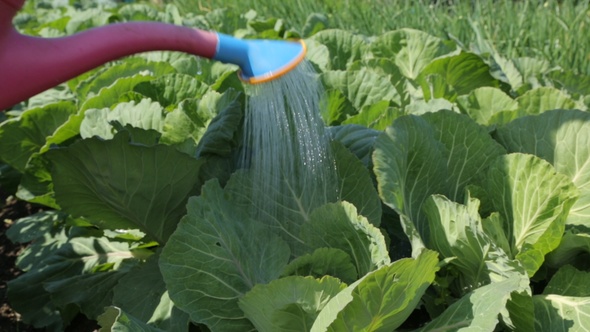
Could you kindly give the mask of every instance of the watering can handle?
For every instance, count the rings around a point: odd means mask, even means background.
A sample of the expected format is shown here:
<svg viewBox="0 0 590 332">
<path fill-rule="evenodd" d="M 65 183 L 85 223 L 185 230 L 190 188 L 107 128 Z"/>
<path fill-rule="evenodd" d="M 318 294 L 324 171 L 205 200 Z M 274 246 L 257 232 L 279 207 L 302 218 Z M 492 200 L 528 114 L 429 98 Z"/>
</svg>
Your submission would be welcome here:
<svg viewBox="0 0 590 332">
<path fill-rule="evenodd" d="M 25 0 L 0 0 L 0 38 L 2 38 L 3 34 L 7 31 L 12 27 L 12 21 L 18 11 L 24 6 Z"/>
<path fill-rule="evenodd" d="M 241 72 L 240 77 L 247 83 L 255 84 L 267 82 L 283 75 L 295 68 L 305 57 L 306 49 L 303 41 L 243 40 L 215 32 L 157 22 L 130 22 L 113 24 L 86 30 L 70 36 L 57 38 L 43 38 L 21 35 L 11 23 L 16 13 L 24 5 L 24 0 L 0 0 L 0 111 L 10 107 L 39 93 L 110 61 L 126 56 L 147 51 L 179 51 L 240 66 Z"/>
<path fill-rule="evenodd" d="M 141 52 L 161 50 L 178 51 L 208 58 L 215 57 L 219 37 L 216 33 L 192 28 L 157 22 L 130 22 L 113 24 L 90 29 L 70 36 L 57 38 L 43 38 L 28 36 L 19 33 L 12 24 L 12 19 L 24 1 L 20 0 L 0 0 L 0 110 L 6 109 L 41 92 L 46 90 L 110 61 Z"/>
<path fill-rule="evenodd" d="M 5 2 L 7 4 L 11 6 L 17 11 L 21 9 L 23 7 L 25 0 L 0 0 L 1 2 Z"/>
</svg>

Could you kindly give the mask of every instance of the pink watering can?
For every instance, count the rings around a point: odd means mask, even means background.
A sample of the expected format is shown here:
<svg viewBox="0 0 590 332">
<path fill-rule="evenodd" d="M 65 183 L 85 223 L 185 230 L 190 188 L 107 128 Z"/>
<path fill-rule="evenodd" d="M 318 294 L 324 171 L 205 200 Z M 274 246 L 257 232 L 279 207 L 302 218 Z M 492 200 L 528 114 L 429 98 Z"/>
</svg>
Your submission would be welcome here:
<svg viewBox="0 0 590 332">
<path fill-rule="evenodd" d="M 137 22 L 119 23 L 91 29 L 71 36 L 56 38 L 43 38 L 21 35 L 12 24 L 13 19 L 26 0 L 0 0 L 0 111 L 8 108 L 34 95 L 57 85 L 110 61 L 140 52 L 160 50 L 179 51 L 240 66 L 240 79 L 251 84 L 266 82 L 276 78 L 290 71 L 305 57 L 306 49 L 302 41 L 241 40 L 220 33 L 156 22 Z"/>
</svg>

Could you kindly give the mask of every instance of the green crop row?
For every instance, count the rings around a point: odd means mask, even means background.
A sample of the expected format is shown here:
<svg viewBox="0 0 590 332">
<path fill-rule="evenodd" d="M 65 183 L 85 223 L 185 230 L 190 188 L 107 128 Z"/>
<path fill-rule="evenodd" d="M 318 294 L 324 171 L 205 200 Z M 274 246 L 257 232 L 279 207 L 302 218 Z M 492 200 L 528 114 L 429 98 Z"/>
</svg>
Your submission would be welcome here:
<svg viewBox="0 0 590 332">
<path fill-rule="evenodd" d="M 412 28 L 421 30 L 438 37 L 456 39 L 468 47 L 481 48 L 483 39 L 489 41 L 498 52 L 511 58 L 530 56 L 545 59 L 552 64 L 577 73 L 590 74 L 590 39 L 588 33 L 590 26 L 590 9 L 588 0 L 576 1 L 541 1 L 537 0 L 509 1 L 474 0 L 470 1 L 388 0 L 345 1 L 339 0 L 316 1 L 312 0 L 283 1 L 277 0 L 254 0 L 232 1 L 208 0 L 174 0 L 168 1 L 176 4 L 185 12 L 196 12 L 201 13 L 227 7 L 229 13 L 245 13 L 251 9 L 266 17 L 280 17 L 290 26 L 300 30 L 311 13 L 324 14 L 327 27 L 344 29 L 369 36 L 381 34 L 385 32 L 402 28 Z"/>
</svg>

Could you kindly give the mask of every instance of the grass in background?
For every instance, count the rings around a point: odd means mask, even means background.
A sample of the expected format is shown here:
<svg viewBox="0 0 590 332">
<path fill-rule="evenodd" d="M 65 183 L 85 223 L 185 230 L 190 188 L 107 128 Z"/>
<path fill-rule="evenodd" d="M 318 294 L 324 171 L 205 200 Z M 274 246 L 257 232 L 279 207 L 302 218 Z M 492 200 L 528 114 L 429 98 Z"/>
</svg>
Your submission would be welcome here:
<svg viewBox="0 0 590 332">
<path fill-rule="evenodd" d="M 548 60 L 552 65 L 557 65 L 574 73 L 590 75 L 590 0 L 540 1 L 536 0 L 512 1 L 460 1 L 390 0 L 290 0 L 244 0 L 236 1 L 206 0 L 169 0 L 184 11 L 197 13 L 210 12 L 219 8 L 226 8 L 228 13 L 242 14 L 252 9 L 264 17 L 275 17 L 283 19 L 291 27 L 300 31 L 310 13 L 322 13 L 328 18 L 329 28 L 340 28 L 366 35 L 378 35 L 384 32 L 405 27 L 419 29 L 439 37 L 456 39 L 466 46 L 477 45 L 479 37 L 490 41 L 498 52 L 508 57 L 529 56 Z"/>
</svg>

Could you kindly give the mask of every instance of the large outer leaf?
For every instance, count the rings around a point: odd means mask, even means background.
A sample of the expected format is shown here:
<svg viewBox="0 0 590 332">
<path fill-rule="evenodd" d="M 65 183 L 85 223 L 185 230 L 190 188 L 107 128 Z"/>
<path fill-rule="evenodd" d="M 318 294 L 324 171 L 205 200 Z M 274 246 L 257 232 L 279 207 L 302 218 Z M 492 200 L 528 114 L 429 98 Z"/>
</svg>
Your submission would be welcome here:
<svg viewBox="0 0 590 332">
<path fill-rule="evenodd" d="M 590 329 L 590 290 L 589 273 L 585 271 L 581 271 L 571 266 L 567 265 L 558 270 L 544 290 L 542 295 L 533 296 L 535 308 L 535 323 L 537 331 L 586 331 Z"/>
<path fill-rule="evenodd" d="M 297 195 L 292 192 L 281 192 L 275 188 L 272 190 L 262 190 L 259 184 L 252 177 L 251 173 L 245 172 L 236 172 L 230 178 L 225 188 L 226 192 L 229 196 L 228 200 L 234 205 L 240 208 L 246 216 L 261 214 L 259 221 L 271 229 L 289 244 L 290 250 L 295 257 L 309 252 L 304 242 L 300 235 L 302 225 L 309 220 L 312 207 L 310 202 Z M 263 197 L 269 208 L 258 214 L 256 208 L 252 203 L 252 192 Z"/>
<path fill-rule="evenodd" d="M 546 332 L 586 331 L 590 330 L 590 297 L 576 297 L 556 295 L 551 294 L 549 295 L 538 295 L 533 297 L 535 312 L 535 331 Z"/>
<path fill-rule="evenodd" d="M 97 318 L 97 322 L 102 328 L 98 331 L 102 332 L 117 331 L 151 332 L 161 332 L 165 331 L 149 325 L 140 319 L 131 315 L 130 315 L 119 308 L 114 306 L 111 306 L 106 308 L 105 312 Z"/>
<path fill-rule="evenodd" d="M 444 145 L 437 140 L 430 125 L 424 119 L 414 116 L 405 116 L 396 120 L 392 126 L 387 128 L 385 132 L 377 138 L 373 155 L 374 171 L 377 177 L 379 193 L 384 203 L 395 210 L 398 214 L 407 216 L 415 225 L 420 235 L 424 238 L 428 238 L 428 226 L 423 214 L 421 207 L 424 201 L 431 195 L 437 193 L 443 193 L 447 175 Z"/>
<path fill-rule="evenodd" d="M 533 81 L 537 79 L 540 75 L 544 74 L 549 71 L 551 65 L 550 62 L 545 59 L 538 59 L 530 57 L 520 57 L 512 59 L 519 70 L 522 75 L 527 82 L 532 84 Z"/>
<path fill-rule="evenodd" d="M 233 90 L 229 90 L 220 95 L 214 91 L 207 92 L 200 101 L 188 99 L 180 103 L 179 107 L 169 114 L 166 118 L 163 135 L 160 141 L 168 144 L 173 143 L 190 146 L 187 152 L 205 161 L 200 169 L 199 178 L 202 183 L 213 178 L 217 178 L 223 184 L 228 180 L 231 174 L 235 169 L 235 154 L 240 141 L 236 138 L 242 125 L 243 110 L 241 105 L 236 99 L 241 95 Z"/>
<path fill-rule="evenodd" d="M 335 142 L 331 145 L 335 158 L 337 174 L 339 179 L 339 195 L 341 200 L 350 202 L 357 207 L 359 214 L 367 218 L 370 223 L 376 226 L 380 226 L 381 220 L 382 208 L 380 199 L 374 186 L 369 172 L 355 156 L 342 145 Z"/>
<path fill-rule="evenodd" d="M 312 276 L 316 278 L 320 278 L 327 275 L 335 277 L 348 284 L 353 282 L 358 279 L 357 267 L 353 264 L 351 256 L 342 249 L 334 248 L 326 248 L 322 247 L 315 250 L 310 254 L 306 254 L 293 259 L 284 269 L 282 276 L 296 275 L 303 276 Z"/>
<path fill-rule="evenodd" d="M 449 260 L 449 264 L 444 269 L 451 269 L 446 274 L 457 275 L 457 279 L 453 282 L 449 288 L 454 294 L 462 295 L 484 285 L 516 277 L 522 281 L 519 289 L 510 295 L 506 306 L 506 310 L 502 310 L 503 323 L 513 329 L 527 331 L 532 329 L 532 317 L 533 307 L 530 295 L 529 280 L 526 272 L 519 262 L 509 257 L 507 252 L 511 252 L 500 224 L 500 229 L 491 228 L 501 234 L 488 234 L 489 228 L 486 224 L 497 221 L 501 221 L 496 214 L 486 220 L 482 221 L 478 213 L 479 204 L 478 200 L 467 197 L 465 205 L 456 203 L 443 196 L 435 195 L 428 200 L 424 207 L 428 216 L 431 232 L 429 247 L 440 252 L 442 257 Z M 505 246 L 499 247 L 504 242 Z"/>
<path fill-rule="evenodd" d="M 122 126 L 129 125 L 137 128 L 148 129 L 153 129 L 161 132 L 164 124 L 163 109 L 158 103 L 152 102 L 148 99 L 144 99 L 138 103 L 132 102 L 118 104 L 113 110 L 107 108 L 86 110 L 80 128 L 80 134 L 82 138 L 88 138 L 96 136 L 106 139 L 110 139 L 114 136 L 111 122 L 116 121 Z"/>
<path fill-rule="evenodd" d="M 22 173 L 30 157 L 41 149 L 46 143 L 46 139 L 54 134 L 55 131 L 73 114 L 77 111 L 74 104 L 67 102 L 60 102 L 29 110 L 23 113 L 20 117 L 2 122 L 0 126 L 0 159 Z"/>
<path fill-rule="evenodd" d="M 521 283 L 521 289 L 518 291 L 512 292 L 510 298 L 506 304 L 506 310 L 501 312 L 503 325 L 510 331 L 534 331 L 534 305 L 529 284 L 530 282 L 528 278 L 524 277 Z"/>
<path fill-rule="evenodd" d="M 455 110 L 456 108 L 453 103 L 446 99 L 445 95 L 434 98 L 435 97 L 431 98 L 427 101 L 421 99 L 413 100 L 405 107 L 404 112 L 407 114 L 420 115 L 428 113 L 434 113 L 443 110 Z"/>
<path fill-rule="evenodd" d="M 371 156 L 373 152 L 373 146 L 376 139 L 381 132 L 358 125 L 342 125 L 328 128 L 333 140 L 338 141 L 350 150 L 368 168 L 371 162 Z"/>
<path fill-rule="evenodd" d="M 75 270 L 70 272 L 71 276 L 62 278 L 52 278 L 43 282 L 45 288 L 51 295 L 52 302 L 57 304 L 63 308 L 69 305 L 74 304 L 78 306 L 83 314 L 92 319 L 98 317 L 105 307 L 112 303 L 113 289 L 120 279 L 126 274 L 129 266 L 134 263 L 122 264 L 123 267 L 113 271 L 99 271 L 102 269 L 109 269 L 111 264 L 116 263 L 123 259 L 133 257 L 126 247 L 118 247 L 111 242 L 111 246 L 105 246 L 100 240 L 88 245 L 88 252 L 94 251 L 97 256 L 107 256 L 107 258 L 102 257 L 96 262 L 92 262 L 93 258 L 85 257 L 81 258 L 75 257 L 67 257 L 71 260 L 79 259 L 86 260 L 87 265 L 94 264 L 95 268 L 98 272 L 88 273 L 84 273 L 90 269 L 80 272 Z M 91 241 L 96 239 L 89 238 Z"/>
<path fill-rule="evenodd" d="M 515 100 L 519 103 L 519 112 L 523 115 L 528 115 L 539 114 L 549 110 L 564 109 L 574 109 L 578 107 L 575 101 L 572 100 L 570 96 L 563 92 L 554 88 L 548 87 L 541 87 L 527 92 Z"/>
<path fill-rule="evenodd" d="M 114 83 L 107 87 L 101 89 L 98 94 L 85 100 L 79 109 L 84 110 L 94 108 L 101 108 L 110 107 L 122 101 L 126 101 L 128 100 L 123 100 L 125 95 L 133 91 L 134 87 L 140 83 L 147 82 L 154 79 L 154 77 L 140 74 L 136 75 L 117 79 Z"/>
<path fill-rule="evenodd" d="M 17 198 L 30 202 L 44 205 L 54 209 L 60 209 L 59 205 L 56 203 L 54 195 L 52 177 L 50 172 L 51 164 L 44 154 L 36 153 L 31 156 L 26 166 L 25 170 L 21 178 L 21 181 L 18 187 L 17 194 Z"/>
<path fill-rule="evenodd" d="M 505 223 L 504 228 L 511 245 L 512 253 L 526 268 L 529 276 L 533 275 L 542 263 L 545 255 L 557 247 L 560 241 L 564 230 L 565 220 L 571 207 L 577 198 L 577 190 L 566 176 L 555 172 L 554 168 L 547 162 L 537 157 L 518 153 L 498 157 L 483 176 L 482 186 L 487 192 L 493 209 L 500 212 Z"/>
<path fill-rule="evenodd" d="M 162 133 L 162 137 L 160 141 L 165 144 L 180 144 L 191 138 L 195 143 L 203 135 L 206 130 L 207 125 L 211 118 L 211 116 L 199 110 L 197 99 L 186 99 L 179 104 L 173 111 L 167 113 L 164 122 Z M 218 94 L 214 91 L 209 91 L 213 94 Z"/>
<path fill-rule="evenodd" d="M 210 97 L 210 94 L 205 94 L 199 103 L 199 110 L 208 112 L 211 118 L 210 122 L 207 122 L 207 130 L 203 135 L 198 142 L 197 155 L 200 156 L 211 154 L 223 156 L 228 156 L 231 152 L 232 144 L 237 131 L 241 128 L 241 122 L 243 118 L 243 112 L 241 105 L 238 101 L 239 93 L 232 90 L 228 90 L 218 97 L 212 94 L 215 97 Z"/>
<path fill-rule="evenodd" d="M 190 137 L 196 142 L 200 141 L 202 137 L 207 137 L 200 148 L 199 154 L 205 152 L 209 152 L 221 155 L 227 154 L 228 150 L 231 146 L 228 141 L 232 139 L 238 125 L 242 117 L 242 111 L 241 106 L 237 101 L 238 93 L 232 90 L 221 94 L 213 90 L 209 90 L 201 99 L 192 98 L 183 100 L 174 111 L 168 113 L 164 122 L 163 133 L 161 142 L 168 144 L 182 143 Z"/>
<path fill-rule="evenodd" d="M 393 101 L 383 100 L 379 102 L 362 108 L 359 113 L 350 117 L 341 123 L 346 124 L 357 124 L 377 130 L 383 130 L 392 123 L 395 118 L 405 114 L 404 111 L 407 111 L 407 109 L 403 111 L 399 108 L 390 106 Z"/>
<path fill-rule="evenodd" d="M 75 11 L 70 14 L 70 19 L 67 23 L 65 27 L 65 32 L 68 34 L 72 34 L 92 27 L 104 25 L 113 19 L 114 13 L 102 10 L 98 8 L 87 8 L 80 11 Z"/>
<path fill-rule="evenodd" d="M 388 76 L 370 68 L 360 68 L 362 69 L 351 71 L 328 71 L 321 74 L 320 77 L 327 89 L 331 88 L 340 90 L 348 99 L 357 110 L 384 100 L 387 101 L 393 100 L 396 96 L 397 92 L 391 83 Z"/>
<path fill-rule="evenodd" d="M 101 266 L 113 264 L 116 269 L 122 261 L 133 257 L 126 243 L 109 242 L 106 238 L 78 237 L 69 240 L 64 237 L 58 237 L 53 241 L 47 241 L 32 248 L 30 253 L 35 254 L 35 263 L 29 271 L 18 278 L 9 282 L 8 295 L 11 300 L 11 305 L 22 314 L 25 321 L 38 327 L 53 324 L 61 324 L 60 319 L 55 316 L 58 310 L 69 304 L 75 304 L 90 317 L 95 317 L 101 312 L 103 307 L 110 304 L 113 294 L 112 288 L 119 278 L 124 275 L 125 269 L 101 272 L 94 270 Z"/>
<path fill-rule="evenodd" d="M 507 279 L 481 287 L 464 296 L 448 308 L 439 316 L 426 325 L 424 328 L 417 330 L 421 332 L 426 331 L 494 331 L 498 322 L 498 316 L 505 307 L 508 300 L 513 292 L 517 292 L 522 288 L 523 278 L 514 275 Z M 523 281 L 528 282 L 526 278 Z"/>
<path fill-rule="evenodd" d="M 555 70 L 547 73 L 546 77 L 548 78 L 555 84 L 560 88 L 564 89 L 570 93 L 576 95 L 590 95 L 590 76 L 579 74 L 579 75 L 569 71 L 561 71 Z"/>
<path fill-rule="evenodd" d="M 314 40 L 327 47 L 328 51 L 328 57 L 329 61 L 325 69 L 334 70 L 345 70 L 349 64 L 357 60 L 361 59 L 365 43 L 362 37 L 345 30 L 330 29 L 321 31 L 312 36 L 310 39 Z"/>
<path fill-rule="evenodd" d="M 415 91 L 414 82 L 410 82 L 410 80 L 404 76 L 399 67 L 395 63 L 395 58 L 385 58 L 381 57 L 375 58 L 367 58 L 354 62 L 349 66 L 348 70 L 359 70 L 365 67 L 371 68 L 373 70 L 389 77 L 391 84 L 395 87 L 398 96 L 395 97 L 392 101 L 401 106 L 407 105 L 411 94 L 416 93 L 421 98 L 421 92 Z"/>
<path fill-rule="evenodd" d="M 113 289 L 114 295 L 112 300 L 112 304 L 123 310 L 126 313 L 134 317 L 147 324 L 166 330 L 171 330 L 180 329 L 185 332 L 188 328 L 189 322 L 189 317 L 187 313 L 183 312 L 175 306 L 170 299 L 162 276 L 158 264 L 159 255 L 152 255 L 146 262 L 131 269 L 126 275 L 121 278 Z"/>
<path fill-rule="evenodd" d="M 460 96 L 456 100 L 460 108 L 473 119 L 478 123 L 484 125 L 489 125 L 493 116 L 498 113 L 504 111 L 516 111 L 518 107 L 518 103 L 501 90 L 499 88 L 489 87 L 481 87 L 469 92 L 469 94 Z"/>
<path fill-rule="evenodd" d="M 76 94 L 81 101 L 98 94 L 102 88 L 108 87 L 115 83 L 119 78 L 132 76 L 140 74 L 141 75 L 159 76 L 173 73 L 174 69 L 169 63 L 163 62 L 151 62 L 139 57 L 129 58 L 122 62 L 100 71 L 91 77 L 79 83 L 75 89 Z"/>
<path fill-rule="evenodd" d="M 193 77 L 188 75 L 178 74 L 171 74 L 169 75 L 161 76 L 151 81 L 139 83 L 134 87 L 134 91 L 138 92 L 146 96 L 159 103 L 164 107 L 175 105 L 188 98 L 197 98 L 202 96 L 209 90 L 209 86 Z"/>
<path fill-rule="evenodd" d="M 309 277 L 294 276 L 279 279 L 264 285 L 257 285 L 239 300 L 239 306 L 254 325 L 259 332 L 295 331 L 309 331 L 318 314 L 333 297 L 347 286 L 337 279 L 327 276 L 319 280 Z"/>
<path fill-rule="evenodd" d="M 415 259 L 404 258 L 367 275 L 348 287 L 332 299 L 320 313 L 311 330 L 312 332 L 335 331 L 392 331 L 399 327 L 408 317 L 418 304 L 424 292 L 434 280 L 438 262 L 436 253 L 431 251 L 424 251 Z"/>
<path fill-rule="evenodd" d="M 585 227 L 573 226 L 566 230 L 562 238 L 560 245 L 553 251 L 548 254 L 546 258 L 546 263 L 552 267 L 557 268 L 567 264 L 586 266 L 587 256 L 582 253 L 590 253 L 590 235 Z"/>
<path fill-rule="evenodd" d="M 46 291 L 38 280 L 42 280 L 44 276 L 34 275 L 26 277 L 29 274 L 25 274 L 18 278 L 8 282 L 7 296 L 11 303 L 11 306 L 21 314 L 23 321 L 34 326 L 39 327 L 47 326 L 55 328 L 61 327 L 63 323 L 60 314 L 58 306 L 51 301 L 50 293 Z M 17 266 L 22 270 L 26 272 L 31 271 L 35 268 L 40 268 L 45 265 L 44 261 L 50 259 L 68 240 L 64 230 L 60 226 L 59 228 L 48 226 L 44 221 L 45 214 L 41 215 L 38 214 L 24 219 L 19 219 L 15 226 L 22 222 L 28 224 L 42 232 L 40 237 L 35 238 L 33 243 L 26 248 L 19 256 L 17 262 Z M 8 233 L 9 238 L 15 241 L 19 239 L 16 235 Z M 62 271 L 58 270 L 53 273 L 57 275 Z M 29 283 L 32 279 L 33 283 Z"/>
<path fill-rule="evenodd" d="M 420 116 L 406 116 L 398 118 L 375 142 L 375 151 L 373 155 L 374 169 L 377 179 L 379 192 L 383 202 L 411 220 L 422 237 L 427 240 L 429 234 L 427 223 L 423 216 L 422 204 L 431 194 L 444 194 L 456 201 L 463 201 L 465 187 L 497 156 L 504 152 L 501 146 L 494 142 L 484 129 L 467 116 L 449 111 L 440 111 Z"/>
<path fill-rule="evenodd" d="M 590 297 L 590 272 L 582 271 L 575 268 L 570 265 L 566 265 L 558 270 L 553 276 L 548 284 L 543 291 L 544 295 L 552 294 L 577 297 Z"/>
<path fill-rule="evenodd" d="M 313 207 L 317 202 L 309 201 L 309 197 L 302 197 L 292 192 L 280 192 L 276 189 L 263 191 L 248 172 L 240 172 L 233 175 L 226 186 L 226 190 L 230 194 L 232 203 L 240 206 L 249 213 L 255 212 L 252 206 L 252 193 L 263 196 L 271 210 L 265 212 L 261 221 L 276 231 L 290 245 L 293 255 L 297 256 L 308 253 L 309 249 L 300 235 L 302 225 L 309 220 Z M 379 225 L 381 216 L 381 206 L 368 171 L 349 151 L 341 146 L 334 145 L 333 153 L 337 167 L 338 182 L 337 186 L 339 198 L 348 200 L 357 207 L 358 213 L 364 216 L 374 225 Z"/>
<path fill-rule="evenodd" d="M 411 79 L 416 79 L 424 67 L 436 58 L 445 55 L 452 53 L 457 47 L 451 42 L 445 41 L 421 31 L 410 29 L 402 29 L 381 34 L 371 45 L 371 51 L 375 57 L 384 58 L 391 58 L 395 59 L 395 63 L 400 69 L 403 75 Z"/>
<path fill-rule="evenodd" d="M 185 212 L 185 204 L 188 196 L 195 191 L 201 162 L 177 151 L 172 147 L 161 145 L 151 147 L 129 144 L 127 132 L 120 132 L 113 140 L 105 141 L 95 138 L 80 141 L 66 148 L 49 151 L 47 154 L 54 166 L 52 173 L 56 198 L 63 210 L 78 216 L 85 216 L 92 222 L 103 228 L 114 229 L 140 229 L 157 241 L 164 243 L 174 230 L 181 217 Z"/>
<path fill-rule="evenodd" d="M 331 88 L 324 92 L 324 95 L 322 100 L 323 106 L 321 110 L 321 114 L 325 123 L 332 126 L 341 124 L 343 122 L 349 117 L 359 113 L 357 109 L 345 95 L 343 91 L 337 88 Z"/>
<path fill-rule="evenodd" d="M 26 101 L 26 109 L 31 109 L 46 106 L 50 104 L 62 102 L 76 102 L 75 97 L 71 90 L 66 87 L 64 83 L 59 85 L 35 95 L 30 98 Z"/>
<path fill-rule="evenodd" d="M 319 42 L 310 38 L 305 40 L 307 48 L 306 59 L 310 62 L 321 72 L 328 70 L 327 68 L 331 65 L 330 62 L 330 54 L 327 46 L 324 45 Z"/>
<path fill-rule="evenodd" d="M 464 193 L 466 185 L 472 183 L 473 179 L 477 176 L 498 156 L 505 153 L 504 149 L 490 137 L 486 130 L 468 117 L 451 111 L 441 111 L 434 113 L 427 113 L 422 118 L 429 122 L 433 129 L 436 139 L 445 145 L 448 151 L 447 160 L 447 165 L 448 171 L 445 192 L 449 198 L 457 202 L 462 202 L 464 199 Z"/>
<path fill-rule="evenodd" d="M 506 253 L 498 247 L 488 235 L 484 232 L 481 219 L 478 213 L 479 201 L 470 198 L 466 205 L 452 202 L 443 196 L 435 195 L 428 199 L 424 207 L 427 215 L 431 231 L 428 247 L 437 250 L 445 259 L 454 258 L 448 263 L 456 267 L 460 274 L 459 278 L 461 291 L 464 293 L 491 282 L 505 279 L 516 273 L 525 275 L 525 271 L 516 263 L 510 260 Z"/>
<path fill-rule="evenodd" d="M 496 113 L 491 119 L 491 123 L 505 124 L 520 117 L 531 115 L 537 115 L 547 111 L 562 109 L 576 109 L 585 110 L 586 108 L 583 103 L 574 101 L 566 92 L 550 87 L 540 87 L 528 91 L 516 99 L 518 103 L 518 109 L 515 111 L 509 111 Z"/>
<path fill-rule="evenodd" d="M 493 55 L 497 63 L 505 73 L 509 80 L 503 80 L 511 85 L 512 91 L 521 94 L 526 91 L 540 87 L 541 84 L 551 86 L 552 84 L 546 81 L 545 82 L 546 76 L 550 71 L 555 71 L 557 68 L 550 68 L 551 64 L 545 59 L 526 57 L 510 58 L 512 59 L 501 58 L 498 54 Z M 492 66 L 496 68 L 498 66 Z"/>
<path fill-rule="evenodd" d="M 26 272 L 37 266 L 44 260 L 66 243 L 68 239 L 63 226 L 64 226 L 66 215 L 60 212 L 52 211 L 44 211 L 22 218 L 18 219 L 14 225 L 9 228 L 6 234 L 10 240 L 16 243 L 21 243 L 32 242 L 19 255 L 16 263 L 18 268 Z"/>
<path fill-rule="evenodd" d="M 254 329 L 238 306 L 238 300 L 255 285 L 267 283 L 279 277 L 290 256 L 288 245 L 264 225 L 250 218 L 227 198 L 217 181 L 213 180 L 203 186 L 202 195 L 189 199 L 187 216 L 183 219 L 163 250 L 160 260 L 160 267 L 171 298 L 177 306 L 188 313 L 193 321 L 205 324 L 213 331 L 248 331 Z"/>
<path fill-rule="evenodd" d="M 141 57 L 148 60 L 150 64 L 156 63 L 159 67 L 160 63 L 165 63 L 173 67 L 178 73 L 195 76 L 199 76 L 200 79 L 203 74 L 203 68 L 202 64 L 210 65 L 206 60 L 188 53 L 163 51 L 152 51 L 154 52 L 149 52 L 138 54 L 137 57 Z M 208 84 L 213 82 L 207 81 Z"/>
<path fill-rule="evenodd" d="M 307 18 L 305 23 L 301 30 L 301 36 L 311 36 L 320 31 L 324 29 L 328 26 L 328 18 L 324 14 L 318 13 L 311 13 Z"/>
<path fill-rule="evenodd" d="M 464 52 L 460 54 L 435 60 L 428 64 L 420 73 L 420 77 L 425 78 L 431 75 L 439 75 L 443 79 L 445 84 L 451 87 L 453 91 L 460 95 L 467 94 L 473 90 L 485 86 L 494 87 L 498 87 L 499 82 L 490 75 L 490 67 L 484 62 L 482 58 L 472 53 L 466 53 Z"/>
<path fill-rule="evenodd" d="M 45 145 L 41 148 L 40 152 L 43 153 L 49 150 L 53 146 L 58 145 L 69 140 L 79 135 L 80 133 L 80 125 L 83 120 L 84 116 L 84 111 L 79 111 L 76 113 L 71 115 L 62 125 L 57 128 L 51 136 L 47 137 Z"/>
<path fill-rule="evenodd" d="M 42 211 L 19 219 L 6 231 L 6 235 L 13 243 L 27 243 L 42 238 L 45 234 L 49 234 L 53 233 L 56 227 L 64 222 L 67 215 L 58 211 L 52 210 Z M 18 259 L 22 261 L 22 252 Z M 29 268 L 24 268 L 21 264 L 20 268 L 26 270 Z"/>
<path fill-rule="evenodd" d="M 324 247 L 341 249 L 347 253 L 354 261 L 359 277 L 390 263 L 386 244 L 384 238 L 379 229 L 370 224 L 366 218 L 358 215 L 355 206 L 347 202 L 340 202 L 327 204 L 316 209 L 311 213 L 309 221 L 302 225 L 301 238 L 312 250 Z"/>
<path fill-rule="evenodd" d="M 485 48 L 489 50 L 491 54 L 489 61 L 492 69 L 491 74 L 498 79 L 506 83 L 510 87 L 512 91 L 518 91 L 523 85 L 523 77 L 512 60 L 507 59 L 501 56 L 488 44 Z"/>
<path fill-rule="evenodd" d="M 497 130 L 497 140 L 512 152 L 520 152 L 533 154 L 551 163 L 557 171 L 568 176 L 580 191 L 580 197 L 571 210 L 567 218 L 567 225 L 578 225 L 590 228 L 590 113 L 573 110 L 557 110 L 543 113 L 536 116 L 530 116 L 515 120 Z"/>
</svg>

